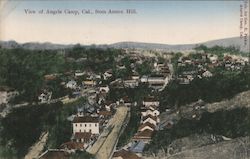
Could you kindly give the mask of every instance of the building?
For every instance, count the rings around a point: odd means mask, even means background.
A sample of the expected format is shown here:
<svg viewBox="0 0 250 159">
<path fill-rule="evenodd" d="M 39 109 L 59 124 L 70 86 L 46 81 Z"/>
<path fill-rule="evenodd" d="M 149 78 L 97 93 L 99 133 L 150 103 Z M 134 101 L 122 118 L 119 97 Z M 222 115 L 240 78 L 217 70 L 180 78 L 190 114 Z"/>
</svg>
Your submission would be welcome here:
<svg viewBox="0 0 250 159">
<path fill-rule="evenodd" d="M 96 85 L 96 81 L 92 80 L 85 80 L 81 83 L 85 86 L 88 87 L 92 87 Z"/>
<path fill-rule="evenodd" d="M 75 152 L 73 151 L 78 150 L 82 151 L 86 148 L 84 143 L 78 142 L 70 141 L 65 143 L 63 143 L 60 147 L 60 148 L 68 151 L 72 151 Z"/>
<path fill-rule="evenodd" d="M 123 81 L 124 86 L 128 88 L 134 88 L 138 86 L 139 84 L 138 80 L 132 79 L 127 79 Z"/>
<path fill-rule="evenodd" d="M 157 127 L 153 124 L 149 122 L 144 122 L 146 123 L 141 124 L 139 127 L 138 131 L 140 132 L 145 130 L 149 130 L 154 131 L 156 128 Z"/>
<path fill-rule="evenodd" d="M 66 87 L 72 89 L 76 89 L 77 88 L 77 84 L 76 81 L 72 80 L 70 80 L 66 85 Z"/>
<path fill-rule="evenodd" d="M 115 152 L 114 153 L 112 159 L 142 159 L 134 153 L 123 149 Z"/>
<path fill-rule="evenodd" d="M 99 123 L 98 118 L 89 116 L 85 116 L 81 115 L 80 116 L 76 116 L 73 120 L 72 125 L 73 123 L 73 134 L 84 132 L 89 132 L 93 134 L 98 135 L 99 133 Z"/>
<path fill-rule="evenodd" d="M 84 144 L 83 147 L 86 148 L 91 141 L 92 139 L 92 133 L 90 132 L 76 132 L 73 137 L 73 141 L 78 143 L 82 143 Z"/>
<path fill-rule="evenodd" d="M 104 86 L 99 86 L 99 92 L 103 92 L 108 93 L 109 91 L 110 90 L 108 85 L 102 85 Z"/>
<path fill-rule="evenodd" d="M 137 132 L 132 139 L 133 141 L 138 142 L 143 141 L 145 143 L 149 143 L 151 140 L 153 133 L 153 131 L 151 130 L 143 130 L 145 131 Z"/>
<path fill-rule="evenodd" d="M 52 92 L 46 91 L 45 91 L 39 95 L 38 98 L 39 102 L 44 103 L 46 103 L 50 101 L 52 96 Z"/>
<path fill-rule="evenodd" d="M 145 97 L 143 101 L 143 105 L 146 107 L 153 106 L 157 106 L 158 108 L 159 104 L 159 101 L 154 98 L 153 96 L 148 96 L 150 97 Z"/>
<path fill-rule="evenodd" d="M 18 92 L 13 89 L 6 86 L 0 86 L 0 104 L 6 104 L 12 99 L 19 94 Z"/>
<path fill-rule="evenodd" d="M 154 110 L 148 109 L 141 112 L 141 113 L 143 117 L 145 117 L 149 115 L 156 116 L 157 116 L 161 113 L 157 110 Z"/>
<path fill-rule="evenodd" d="M 79 77 L 84 75 L 84 72 L 83 72 L 79 70 L 78 69 L 75 73 L 75 77 Z"/>
</svg>

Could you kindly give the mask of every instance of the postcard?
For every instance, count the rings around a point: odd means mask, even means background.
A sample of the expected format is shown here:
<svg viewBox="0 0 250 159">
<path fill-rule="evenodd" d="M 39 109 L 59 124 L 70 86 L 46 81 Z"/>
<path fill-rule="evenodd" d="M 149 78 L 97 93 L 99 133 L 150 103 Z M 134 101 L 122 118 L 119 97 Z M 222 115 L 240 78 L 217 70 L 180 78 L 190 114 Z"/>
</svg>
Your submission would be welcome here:
<svg viewBox="0 0 250 159">
<path fill-rule="evenodd" d="M 187 159 L 245 159 L 250 157 L 250 82 L 249 13 L 249 0 L 218 0 L 214 1 L 190 0 L 163 0 L 159 1 L 147 0 L 57 0 L 50 1 L 35 0 L 0 0 L 0 159 Z"/>
</svg>

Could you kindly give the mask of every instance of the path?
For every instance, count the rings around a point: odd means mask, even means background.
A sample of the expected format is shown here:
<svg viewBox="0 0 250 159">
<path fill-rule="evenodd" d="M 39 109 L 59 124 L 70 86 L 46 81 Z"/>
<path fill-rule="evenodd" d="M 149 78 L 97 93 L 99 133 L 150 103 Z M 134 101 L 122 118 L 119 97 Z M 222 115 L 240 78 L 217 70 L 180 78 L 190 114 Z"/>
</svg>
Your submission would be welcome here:
<svg viewBox="0 0 250 159">
<path fill-rule="evenodd" d="M 38 141 L 38 142 L 35 143 L 30 149 L 28 153 L 25 157 L 24 159 L 37 159 L 42 151 L 43 151 L 45 145 L 48 138 L 48 132 L 43 132 L 40 137 Z"/>
<path fill-rule="evenodd" d="M 122 107 L 118 107 L 116 112 L 112 119 L 111 118 L 105 130 L 104 130 L 95 143 L 91 148 L 87 150 L 88 152 L 95 155 L 97 159 L 109 159 L 112 154 L 117 142 L 120 135 L 123 124 L 127 119 L 128 115 L 127 116 L 129 108 L 124 106 L 120 106 Z"/>
</svg>

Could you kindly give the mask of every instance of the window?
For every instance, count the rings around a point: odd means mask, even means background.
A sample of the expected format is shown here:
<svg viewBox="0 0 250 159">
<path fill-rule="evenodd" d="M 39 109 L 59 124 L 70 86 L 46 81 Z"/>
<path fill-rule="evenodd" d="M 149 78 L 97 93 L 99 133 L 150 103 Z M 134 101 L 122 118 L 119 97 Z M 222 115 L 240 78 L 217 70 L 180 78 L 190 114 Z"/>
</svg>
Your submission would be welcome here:
<svg viewBox="0 0 250 159">
<path fill-rule="evenodd" d="M 85 127 L 87 127 L 87 124 L 85 124 Z"/>
<path fill-rule="evenodd" d="M 95 124 L 95 127 L 97 127 L 97 124 Z"/>
<path fill-rule="evenodd" d="M 89 124 L 89 127 L 91 127 L 91 124 Z"/>
<path fill-rule="evenodd" d="M 74 125 L 77 127 L 77 124 Z"/>
<path fill-rule="evenodd" d="M 80 127 L 82 127 L 82 124 L 80 124 Z"/>
</svg>

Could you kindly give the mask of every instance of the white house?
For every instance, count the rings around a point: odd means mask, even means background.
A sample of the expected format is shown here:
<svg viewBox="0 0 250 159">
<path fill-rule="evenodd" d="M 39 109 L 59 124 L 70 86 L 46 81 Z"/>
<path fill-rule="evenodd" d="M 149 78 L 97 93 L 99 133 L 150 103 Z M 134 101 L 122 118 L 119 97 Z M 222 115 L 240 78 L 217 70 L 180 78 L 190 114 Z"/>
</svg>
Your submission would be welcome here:
<svg viewBox="0 0 250 159">
<path fill-rule="evenodd" d="M 76 81 L 72 80 L 70 80 L 66 85 L 66 87 L 72 89 L 76 89 L 77 88 L 77 84 Z"/>
<path fill-rule="evenodd" d="M 143 124 L 148 122 L 149 123 L 150 123 L 156 126 L 158 122 L 157 123 L 156 119 L 149 117 L 147 118 L 145 118 L 142 122 Z"/>
<path fill-rule="evenodd" d="M 166 81 L 165 80 L 166 78 L 162 76 L 150 76 L 152 77 L 148 77 L 147 81 L 150 85 L 153 84 L 165 84 Z"/>
<path fill-rule="evenodd" d="M 103 75 L 104 79 L 105 80 L 106 80 L 112 77 L 113 75 L 112 70 L 107 70 L 106 73 L 105 71 Z"/>
<path fill-rule="evenodd" d="M 99 123 L 98 118 L 89 116 L 76 116 L 73 120 L 72 125 L 73 123 L 73 131 L 74 135 L 76 133 L 87 132 L 91 132 L 93 134 L 99 134 Z"/>
<path fill-rule="evenodd" d="M 85 73 L 79 70 L 78 69 L 75 73 L 75 76 L 78 77 L 85 75 L 83 74 Z"/>
<path fill-rule="evenodd" d="M 212 63 L 216 63 L 218 61 L 218 57 L 219 56 L 210 54 L 208 58 L 209 58 L 209 59 Z"/>
<path fill-rule="evenodd" d="M 212 77 L 214 75 L 209 71 L 208 70 L 202 73 L 203 78 L 204 77 Z"/>
<path fill-rule="evenodd" d="M 18 92 L 13 89 L 6 86 L 0 86 L 0 104 L 6 104 L 13 98 L 19 94 Z"/>
<path fill-rule="evenodd" d="M 159 104 L 159 101 L 157 100 L 153 97 L 145 97 L 143 101 L 143 105 L 146 107 L 152 106 L 150 105 L 157 106 L 158 108 Z"/>
<path fill-rule="evenodd" d="M 140 80 L 143 84 L 144 83 L 148 82 L 148 76 L 144 75 L 143 75 Z"/>
<path fill-rule="evenodd" d="M 83 85 L 88 87 L 92 87 L 96 85 L 96 81 L 92 80 L 84 80 L 82 83 Z"/>
<path fill-rule="evenodd" d="M 134 88 L 138 86 L 139 84 L 140 83 L 136 80 L 132 79 L 128 79 L 123 81 L 125 87 L 132 88 Z"/>
<path fill-rule="evenodd" d="M 141 113 L 143 117 L 150 115 L 155 116 L 157 116 L 161 113 L 157 110 L 144 110 L 146 111 L 142 111 Z"/>
<path fill-rule="evenodd" d="M 52 92 L 44 92 L 42 93 L 38 96 L 38 98 L 39 102 L 44 103 L 45 103 L 50 101 L 52 96 Z"/>
<path fill-rule="evenodd" d="M 99 92 L 103 92 L 108 93 L 109 91 L 110 90 L 108 85 L 103 85 L 105 86 L 100 86 L 99 88 Z"/>
</svg>

